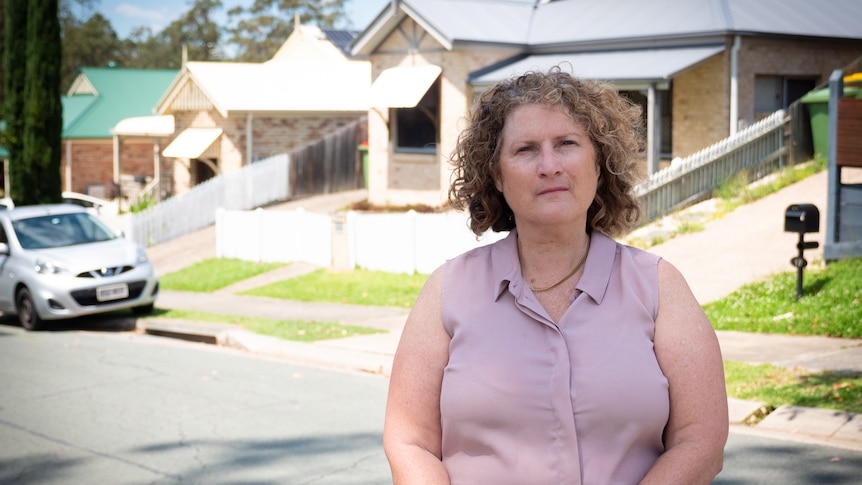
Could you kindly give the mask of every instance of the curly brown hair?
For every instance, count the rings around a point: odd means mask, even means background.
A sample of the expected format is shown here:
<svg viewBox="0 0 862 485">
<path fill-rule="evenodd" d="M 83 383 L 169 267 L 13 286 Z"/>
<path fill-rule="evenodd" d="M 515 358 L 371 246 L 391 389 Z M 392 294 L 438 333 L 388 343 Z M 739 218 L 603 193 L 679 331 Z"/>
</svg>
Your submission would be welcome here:
<svg viewBox="0 0 862 485">
<path fill-rule="evenodd" d="M 498 232 L 512 230 L 515 226 L 514 214 L 494 184 L 499 172 L 500 141 L 507 116 L 517 107 L 525 104 L 564 105 L 574 120 L 584 127 L 595 147 L 599 176 L 596 195 L 587 212 L 590 228 L 612 236 L 625 232 L 640 218 L 641 210 L 633 189 L 641 178 L 638 166 L 642 159 L 644 145 L 641 108 L 622 96 L 609 85 L 597 81 L 581 80 L 555 66 L 547 72 L 533 71 L 502 81 L 480 94 L 474 102 L 467 120 L 469 126 L 460 134 L 450 162 L 453 166 L 453 180 L 448 192 L 449 203 L 456 209 L 469 209 L 471 231 L 479 236 L 489 229 Z"/>
</svg>

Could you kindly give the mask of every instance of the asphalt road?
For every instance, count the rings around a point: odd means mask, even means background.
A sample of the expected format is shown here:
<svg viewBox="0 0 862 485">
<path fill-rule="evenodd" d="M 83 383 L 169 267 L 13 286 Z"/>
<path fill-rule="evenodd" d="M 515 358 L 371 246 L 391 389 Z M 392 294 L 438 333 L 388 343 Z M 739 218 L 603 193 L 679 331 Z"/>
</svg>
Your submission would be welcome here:
<svg viewBox="0 0 862 485">
<path fill-rule="evenodd" d="M 373 484 L 389 482 L 389 471 L 382 449 L 382 424 L 387 381 L 377 376 L 318 371 L 215 347 L 120 331 L 100 332 L 64 331 L 28 333 L 18 327 L 0 324 L 0 484 L 28 484 L 110 483 L 114 484 L 237 483 L 272 484 Z"/>
<path fill-rule="evenodd" d="M 9 319 L 0 318 L 0 484 L 49 484 L 94 483 L 128 484 L 221 483 L 372 485 L 392 483 L 382 447 L 382 428 L 387 380 L 381 376 L 300 367 L 275 358 L 267 358 L 215 346 L 135 333 L 131 320 L 96 318 L 68 322 L 54 331 L 26 332 Z M 713 483 L 797 485 L 816 483 L 843 484 L 859 483 L 862 452 L 813 444 L 783 441 L 755 431 L 734 429 L 726 449 L 725 469 Z"/>
</svg>

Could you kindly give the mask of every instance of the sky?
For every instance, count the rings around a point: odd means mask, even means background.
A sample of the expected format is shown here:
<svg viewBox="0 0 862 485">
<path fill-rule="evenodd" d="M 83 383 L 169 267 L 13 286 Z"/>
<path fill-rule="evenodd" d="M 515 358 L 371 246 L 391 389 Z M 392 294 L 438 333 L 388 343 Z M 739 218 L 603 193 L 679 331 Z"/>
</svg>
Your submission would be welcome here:
<svg viewBox="0 0 862 485">
<path fill-rule="evenodd" d="M 96 10 L 109 20 L 113 28 L 121 39 L 127 38 L 133 29 L 140 26 L 150 27 L 153 32 L 158 32 L 173 21 L 178 19 L 184 11 L 189 9 L 195 0 L 98 0 L 98 6 Z M 352 23 L 348 28 L 352 30 L 364 30 L 381 10 L 388 4 L 391 0 L 344 0 L 345 10 Z M 226 12 L 235 6 L 249 7 L 254 0 L 222 0 L 223 7 L 215 20 L 223 25 L 226 19 Z"/>
</svg>

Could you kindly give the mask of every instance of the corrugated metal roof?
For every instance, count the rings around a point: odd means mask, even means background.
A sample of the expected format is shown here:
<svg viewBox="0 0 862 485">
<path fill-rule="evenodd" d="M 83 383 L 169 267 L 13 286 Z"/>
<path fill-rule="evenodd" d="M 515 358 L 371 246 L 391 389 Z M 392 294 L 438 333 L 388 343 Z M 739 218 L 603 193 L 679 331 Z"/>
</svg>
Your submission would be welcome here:
<svg viewBox="0 0 862 485">
<path fill-rule="evenodd" d="M 402 2 L 403 6 L 417 20 L 437 30 L 450 41 L 483 42 L 523 45 L 527 42 L 531 16 L 535 10 L 532 3 L 521 1 L 499 0 L 411 0 Z"/>
<path fill-rule="evenodd" d="M 550 54 L 530 56 L 503 67 L 482 74 L 471 80 L 473 86 L 489 85 L 518 74 L 532 70 L 544 71 L 553 66 L 557 65 L 581 78 L 611 81 L 618 84 L 662 82 L 671 79 L 675 74 L 723 51 L 724 45 L 699 47 L 627 50 L 596 52 Z"/>
<path fill-rule="evenodd" d="M 65 96 L 61 97 L 61 101 L 63 112 L 63 128 L 64 132 L 94 103 L 98 100 L 98 96 L 85 94 L 83 95 Z"/>
<path fill-rule="evenodd" d="M 857 39 L 862 38 L 862 1 L 856 0 L 726 0 L 732 23 L 730 27 L 733 31 L 800 35 L 804 36 Z"/>
<path fill-rule="evenodd" d="M 64 117 L 63 138 L 71 139 L 112 138 L 111 130 L 120 120 L 131 117 L 151 115 L 160 98 L 178 74 L 177 70 L 156 70 L 113 68 L 82 68 L 79 76 L 85 76 L 87 81 L 95 88 L 96 95 L 76 95 L 63 97 Z"/>
<path fill-rule="evenodd" d="M 447 47 L 460 42 L 478 42 L 523 45 L 529 50 L 551 46 L 574 47 L 580 44 L 613 43 L 642 40 L 694 38 L 738 33 L 818 37 L 862 40 L 862 0 L 558 0 L 536 5 L 532 2 L 512 0 L 401 0 L 400 9 L 415 18 Z M 381 42 L 385 36 L 373 30 L 394 28 L 393 24 L 380 20 L 392 14 L 387 4 L 380 15 L 358 39 L 352 51 L 366 53 L 374 50 L 374 42 Z"/>
<path fill-rule="evenodd" d="M 723 0 L 613 0 L 609 1 L 575 0 L 567 0 L 540 5 L 533 20 L 529 41 L 530 45 L 536 46 L 565 43 L 576 43 L 675 36 L 722 32 L 726 30 L 726 20 L 720 4 Z"/>
<path fill-rule="evenodd" d="M 371 82 L 370 62 L 346 60 L 342 62 L 282 59 L 258 64 L 213 62 L 190 62 L 186 64 L 187 73 L 223 115 L 235 112 L 363 112 L 368 110 L 368 94 Z M 173 111 L 170 106 L 164 105 L 159 108 L 162 115 Z"/>
<path fill-rule="evenodd" d="M 282 113 L 312 114 L 325 113 L 358 113 L 367 111 L 371 77 L 370 61 L 352 60 L 342 55 L 336 42 L 343 42 L 355 35 L 351 32 L 323 31 L 316 27 L 302 26 L 294 31 L 271 60 L 261 63 L 187 62 L 181 75 L 173 84 L 157 108 L 160 114 L 201 109 L 202 102 L 211 103 L 224 117 L 233 112 Z"/>
<path fill-rule="evenodd" d="M 529 42 L 533 46 L 549 44 L 589 42 L 649 38 L 671 38 L 700 35 L 746 33 L 857 39 L 862 39 L 862 3 L 858 0 L 652 0 L 617 0 L 596 2 L 591 0 L 563 0 L 540 5 L 534 20 Z"/>
<path fill-rule="evenodd" d="M 343 30 L 321 29 L 326 38 L 347 57 L 351 57 L 351 54 L 349 50 L 350 45 L 356 38 L 359 35 L 360 31 L 347 31 Z"/>
</svg>

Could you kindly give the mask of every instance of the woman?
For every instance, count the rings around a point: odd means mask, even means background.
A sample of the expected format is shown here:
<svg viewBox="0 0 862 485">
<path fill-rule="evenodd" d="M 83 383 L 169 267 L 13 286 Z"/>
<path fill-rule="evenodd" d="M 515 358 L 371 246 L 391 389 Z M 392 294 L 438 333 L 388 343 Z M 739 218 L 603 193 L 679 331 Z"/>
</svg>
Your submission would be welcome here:
<svg viewBox="0 0 862 485">
<path fill-rule="evenodd" d="M 406 323 L 393 365 L 385 422 L 384 445 L 395 483 L 514 484 L 709 483 L 721 469 L 729 425 L 722 362 L 716 335 L 680 273 L 672 265 L 647 252 L 619 244 L 610 238 L 627 230 L 640 214 L 633 192 L 641 149 L 640 110 L 602 83 L 581 81 L 555 68 L 546 73 L 531 72 L 500 83 L 479 96 L 452 158 L 456 174 L 448 196 L 455 208 L 468 208 L 472 232 L 510 231 L 506 239 L 470 251 L 445 263 L 429 277 Z"/>
</svg>

